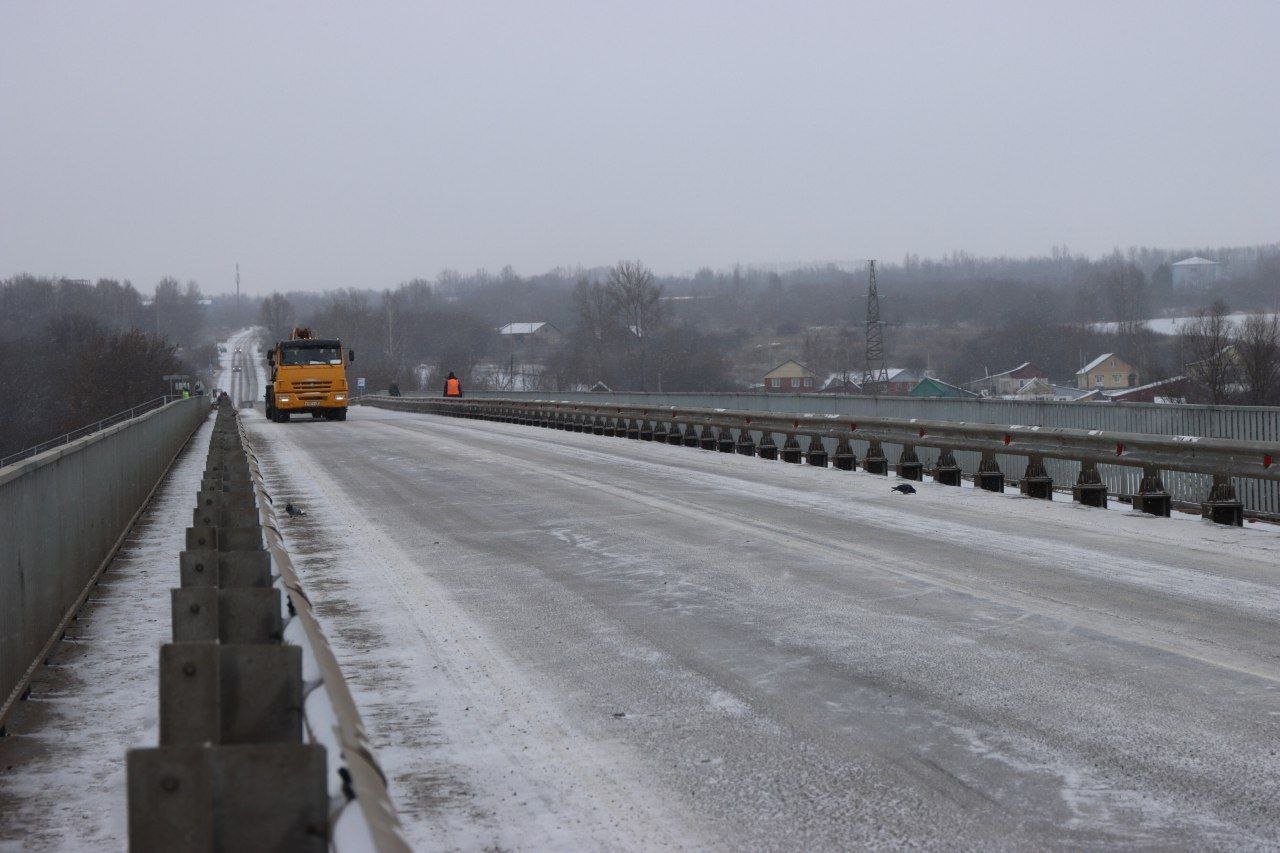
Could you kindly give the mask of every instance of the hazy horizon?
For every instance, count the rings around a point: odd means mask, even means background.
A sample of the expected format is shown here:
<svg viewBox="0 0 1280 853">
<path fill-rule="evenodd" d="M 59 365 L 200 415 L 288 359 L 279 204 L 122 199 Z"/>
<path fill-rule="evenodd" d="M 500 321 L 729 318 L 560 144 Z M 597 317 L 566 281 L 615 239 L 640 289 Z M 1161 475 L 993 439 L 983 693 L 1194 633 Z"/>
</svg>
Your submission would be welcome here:
<svg viewBox="0 0 1280 853">
<path fill-rule="evenodd" d="M 1060 245 L 1093 258 L 1130 245 L 1169 248 L 1273 243 L 1280 235 L 1280 190 L 1279 3 L 1084 3 L 1057 10 L 1007 2 L 906 9 L 810 2 L 783 11 L 761 4 L 711 2 L 620 8 L 565 4 L 436 6 L 247 5 L 7 6 L 0 14 L 0 109 L 10 122 L 0 142 L 0 277 L 21 273 L 127 278 L 144 290 L 165 274 L 198 281 L 207 294 L 231 291 L 239 261 L 246 293 L 385 286 L 443 269 L 536 272 L 640 258 L 660 273 L 834 259 L 937 257 L 959 250 L 982 256 L 1040 256 Z"/>
</svg>

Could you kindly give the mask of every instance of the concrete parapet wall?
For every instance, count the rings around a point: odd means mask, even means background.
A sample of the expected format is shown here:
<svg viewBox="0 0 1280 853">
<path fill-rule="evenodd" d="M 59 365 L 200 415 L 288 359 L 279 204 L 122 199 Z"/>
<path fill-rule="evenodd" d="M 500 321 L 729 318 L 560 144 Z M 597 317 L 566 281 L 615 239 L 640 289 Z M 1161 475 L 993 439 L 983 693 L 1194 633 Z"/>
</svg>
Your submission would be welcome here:
<svg viewBox="0 0 1280 853">
<path fill-rule="evenodd" d="M 115 550 L 135 518 L 183 446 L 208 413 L 209 398 L 198 397 L 177 401 L 0 470 L 0 722 L 17 688 L 96 575 Z"/>
</svg>

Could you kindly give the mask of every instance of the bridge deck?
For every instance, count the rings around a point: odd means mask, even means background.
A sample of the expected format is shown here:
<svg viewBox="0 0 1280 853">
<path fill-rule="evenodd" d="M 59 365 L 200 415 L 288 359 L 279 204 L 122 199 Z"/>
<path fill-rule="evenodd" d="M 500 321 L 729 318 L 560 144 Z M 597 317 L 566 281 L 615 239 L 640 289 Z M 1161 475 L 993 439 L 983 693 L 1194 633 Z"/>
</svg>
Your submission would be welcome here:
<svg viewBox="0 0 1280 853">
<path fill-rule="evenodd" d="M 308 508 L 287 527 L 300 569 L 321 611 L 419 845 L 641 847 L 666 841 L 732 847 L 829 847 L 904 840 L 975 847 L 1126 842 L 1149 845 L 1274 844 L 1280 841 L 1280 762 L 1275 755 L 1280 532 L 1268 525 L 1235 529 L 919 483 L 918 495 L 895 495 L 883 478 L 617 439 L 358 408 L 347 423 L 251 421 L 274 492 Z"/>
</svg>

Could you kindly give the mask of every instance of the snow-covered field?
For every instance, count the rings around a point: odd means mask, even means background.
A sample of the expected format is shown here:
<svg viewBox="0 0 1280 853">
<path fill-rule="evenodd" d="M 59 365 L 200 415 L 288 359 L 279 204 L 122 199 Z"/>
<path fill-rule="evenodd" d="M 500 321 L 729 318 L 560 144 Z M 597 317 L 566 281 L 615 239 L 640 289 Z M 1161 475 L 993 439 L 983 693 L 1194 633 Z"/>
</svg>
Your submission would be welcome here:
<svg viewBox="0 0 1280 853">
<path fill-rule="evenodd" d="M 1145 321 L 1144 326 L 1157 333 L 1171 335 L 1178 334 L 1182 326 L 1189 321 L 1196 318 L 1188 316 L 1186 317 L 1164 318 L 1155 318 Z M 1105 332 L 1115 332 L 1120 324 L 1112 322 L 1110 323 L 1097 323 L 1090 325 L 1094 330 Z M 1250 316 L 1250 312 L 1240 312 L 1227 315 L 1226 319 L 1237 325 L 1246 318 Z M 1267 314 L 1268 317 L 1278 316 L 1273 314 Z"/>
</svg>

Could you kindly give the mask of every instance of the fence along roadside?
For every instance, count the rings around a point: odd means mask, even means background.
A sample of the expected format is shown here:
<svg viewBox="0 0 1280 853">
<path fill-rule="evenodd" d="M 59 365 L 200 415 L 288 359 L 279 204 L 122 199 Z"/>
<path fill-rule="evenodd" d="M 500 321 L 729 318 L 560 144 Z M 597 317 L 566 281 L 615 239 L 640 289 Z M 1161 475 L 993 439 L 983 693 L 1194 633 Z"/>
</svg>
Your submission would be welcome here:
<svg viewBox="0 0 1280 853">
<path fill-rule="evenodd" d="M 373 398 L 364 402 L 379 406 L 631 437 L 744 454 L 826 466 L 829 459 L 839 460 L 835 467 L 851 470 L 857 465 L 850 441 L 865 441 L 864 470 L 884 475 L 889 467 L 883 444 L 900 445 L 896 469 L 899 476 L 920 481 L 926 468 L 916 453 L 917 447 L 937 448 L 939 458 L 932 467 L 935 480 L 946 485 L 960 485 L 954 451 L 978 452 L 982 460 L 974 476 L 980 487 L 1002 492 L 1004 481 L 995 453 L 1024 458 L 1027 467 L 1017 481 L 1022 492 L 1032 497 L 1053 499 L 1053 479 L 1045 467 L 1045 459 L 1071 460 L 1080 466 L 1072 496 L 1081 503 L 1105 507 L 1107 494 L 1097 470 L 1099 462 L 1139 469 L 1143 473 L 1134 500 L 1135 508 L 1167 517 L 1173 500 L 1163 482 L 1164 470 L 1212 476 L 1212 487 L 1199 503 L 1204 516 L 1220 523 L 1241 525 L 1244 505 L 1236 498 L 1233 477 L 1280 482 L 1279 446 L 1272 443 L 1081 430 L 874 417 L 845 420 L 834 414 L 824 415 L 503 399 L 468 400 Z M 774 444 L 773 435 L 785 436 L 781 449 Z M 835 453 L 830 453 L 825 442 L 836 441 Z M 800 437 L 810 440 L 807 450 L 800 446 Z"/>
<path fill-rule="evenodd" d="M 408 850 L 383 775 L 375 762 L 351 695 L 293 569 L 274 519 L 271 500 L 234 408 L 225 394 L 219 402 L 206 468 L 179 564 L 181 587 L 172 590 L 172 641 L 160 649 L 160 733 L 158 746 L 128 751 L 129 847 L 140 850 Z"/>
</svg>

